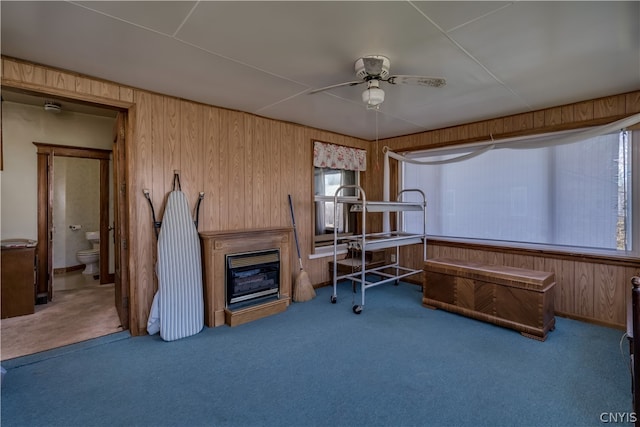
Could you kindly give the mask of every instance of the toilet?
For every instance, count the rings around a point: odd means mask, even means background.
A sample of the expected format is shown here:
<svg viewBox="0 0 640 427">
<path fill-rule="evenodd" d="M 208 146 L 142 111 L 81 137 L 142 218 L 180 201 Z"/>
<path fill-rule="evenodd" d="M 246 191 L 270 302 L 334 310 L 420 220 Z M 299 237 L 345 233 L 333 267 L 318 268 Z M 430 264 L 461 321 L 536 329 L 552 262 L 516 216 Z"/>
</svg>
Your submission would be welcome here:
<svg viewBox="0 0 640 427">
<path fill-rule="evenodd" d="M 100 240 L 98 231 L 85 232 L 86 239 L 93 245 L 91 249 L 77 251 L 77 259 L 86 266 L 82 274 L 87 275 L 97 276 L 99 273 L 98 262 L 99 264 L 99 244 Z"/>
</svg>

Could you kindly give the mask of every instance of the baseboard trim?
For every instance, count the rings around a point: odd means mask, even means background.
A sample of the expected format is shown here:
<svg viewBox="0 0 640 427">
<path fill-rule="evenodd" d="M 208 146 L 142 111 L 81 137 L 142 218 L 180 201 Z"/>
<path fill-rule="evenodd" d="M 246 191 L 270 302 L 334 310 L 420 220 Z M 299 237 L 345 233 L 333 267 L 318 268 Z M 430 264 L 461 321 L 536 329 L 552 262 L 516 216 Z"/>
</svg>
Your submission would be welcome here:
<svg viewBox="0 0 640 427">
<path fill-rule="evenodd" d="M 77 265 L 73 266 L 59 268 L 55 268 L 53 269 L 53 273 L 54 275 L 58 275 L 67 273 L 80 270 L 84 270 L 85 265 Z"/>
</svg>

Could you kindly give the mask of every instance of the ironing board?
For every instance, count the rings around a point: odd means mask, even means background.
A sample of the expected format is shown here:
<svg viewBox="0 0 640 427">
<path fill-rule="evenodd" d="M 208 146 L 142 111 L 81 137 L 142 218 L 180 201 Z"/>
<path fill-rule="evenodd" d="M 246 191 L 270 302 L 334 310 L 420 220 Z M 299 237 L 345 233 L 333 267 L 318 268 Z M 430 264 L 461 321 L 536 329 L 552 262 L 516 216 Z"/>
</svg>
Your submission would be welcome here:
<svg viewBox="0 0 640 427">
<path fill-rule="evenodd" d="M 154 297 L 147 328 L 149 334 L 160 332 L 161 339 L 171 341 L 197 334 L 204 326 L 204 309 L 202 275 L 200 243 L 198 233 L 190 214 L 186 195 L 177 189 L 169 193 L 162 224 L 158 237 L 158 258 L 156 269 L 158 280 L 158 290 Z"/>
</svg>

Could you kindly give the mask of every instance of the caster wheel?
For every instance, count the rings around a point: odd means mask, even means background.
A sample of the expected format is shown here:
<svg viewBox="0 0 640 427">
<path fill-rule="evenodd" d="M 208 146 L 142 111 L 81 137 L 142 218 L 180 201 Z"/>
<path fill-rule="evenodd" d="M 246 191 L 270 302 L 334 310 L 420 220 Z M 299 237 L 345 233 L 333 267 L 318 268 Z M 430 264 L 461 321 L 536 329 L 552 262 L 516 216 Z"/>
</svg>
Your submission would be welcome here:
<svg viewBox="0 0 640 427">
<path fill-rule="evenodd" d="M 335 296 L 331 296 L 331 299 L 330 300 L 332 304 L 335 304 L 337 301 L 337 297 Z"/>
<path fill-rule="evenodd" d="M 360 314 L 362 311 L 362 306 L 358 305 L 354 305 L 353 308 L 353 312 L 356 314 Z"/>
</svg>

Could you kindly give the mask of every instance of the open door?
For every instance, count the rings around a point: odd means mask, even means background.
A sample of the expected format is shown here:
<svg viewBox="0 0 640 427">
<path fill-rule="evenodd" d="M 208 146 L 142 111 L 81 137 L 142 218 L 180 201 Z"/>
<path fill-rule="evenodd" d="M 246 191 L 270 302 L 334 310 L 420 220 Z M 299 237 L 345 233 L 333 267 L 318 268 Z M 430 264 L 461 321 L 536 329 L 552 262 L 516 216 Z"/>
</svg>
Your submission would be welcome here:
<svg viewBox="0 0 640 427">
<path fill-rule="evenodd" d="M 50 184 L 53 180 L 53 174 L 54 156 L 49 151 L 38 151 L 37 158 L 38 165 L 37 182 L 38 212 L 38 235 L 37 256 L 36 279 L 36 303 L 41 304 L 52 300 L 53 294 L 53 199 L 53 190 Z"/>
<path fill-rule="evenodd" d="M 128 302 L 129 298 L 128 289 L 128 247 L 127 243 L 128 227 L 126 212 L 127 201 L 126 180 L 126 171 L 124 158 L 125 146 L 126 115 L 118 112 L 114 133 L 114 142 L 112 152 L 113 156 L 114 194 L 114 245 L 115 267 L 115 304 L 123 329 L 129 329 L 129 312 Z"/>
<path fill-rule="evenodd" d="M 100 223 L 99 227 L 100 231 L 100 257 L 99 270 L 100 284 L 110 284 L 115 282 L 115 275 L 110 272 L 110 261 L 111 255 L 109 251 L 111 246 L 110 237 L 111 229 L 109 220 L 110 190 L 113 186 L 109 181 L 109 175 L 110 161 L 107 159 L 100 159 Z"/>
</svg>

